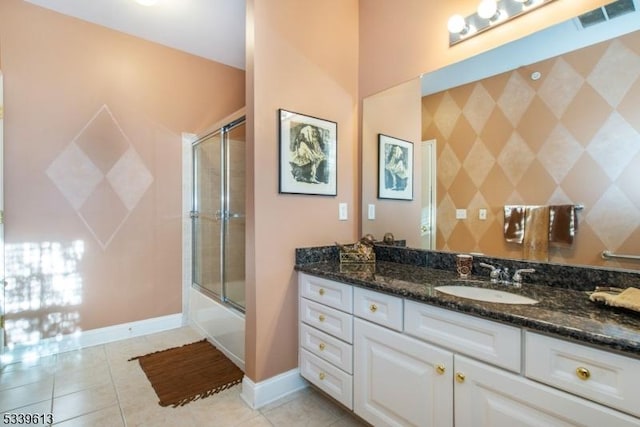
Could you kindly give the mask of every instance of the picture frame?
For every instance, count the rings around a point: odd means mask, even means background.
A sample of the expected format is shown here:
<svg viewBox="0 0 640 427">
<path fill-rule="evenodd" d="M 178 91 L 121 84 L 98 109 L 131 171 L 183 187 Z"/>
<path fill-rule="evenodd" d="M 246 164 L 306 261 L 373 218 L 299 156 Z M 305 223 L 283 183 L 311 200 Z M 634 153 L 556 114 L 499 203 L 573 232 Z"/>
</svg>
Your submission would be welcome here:
<svg viewBox="0 0 640 427">
<path fill-rule="evenodd" d="M 279 123 L 279 193 L 331 196 L 337 196 L 337 123 L 332 121 L 290 111 L 283 109 L 278 109 Z"/>
<path fill-rule="evenodd" d="M 406 200 L 410 201 L 413 200 L 413 166 L 414 162 L 413 153 L 413 143 L 408 141 L 383 134 L 378 134 L 378 198 L 383 199 Z"/>
</svg>

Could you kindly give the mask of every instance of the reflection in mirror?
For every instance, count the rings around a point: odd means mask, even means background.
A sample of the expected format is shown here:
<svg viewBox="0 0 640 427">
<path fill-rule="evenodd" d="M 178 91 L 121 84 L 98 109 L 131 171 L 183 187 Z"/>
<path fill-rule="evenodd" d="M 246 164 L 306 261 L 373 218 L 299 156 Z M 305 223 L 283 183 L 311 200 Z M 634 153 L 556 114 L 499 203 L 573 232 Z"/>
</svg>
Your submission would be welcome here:
<svg viewBox="0 0 640 427">
<path fill-rule="evenodd" d="M 637 184 L 640 165 L 640 54 L 640 19 L 637 11 L 585 28 L 576 19 L 422 77 L 422 135 L 416 141 L 435 140 L 437 149 L 437 213 L 436 250 L 482 253 L 491 256 L 524 259 L 523 244 L 506 242 L 504 236 L 504 205 L 541 206 L 570 204 L 583 205 L 584 209 L 577 211 L 578 227 L 572 242 L 549 245 L 543 256 L 550 262 L 640 269 L 638 261 L 601 258 L 603 250 L 626 254 L 640 254 L 640 191 Z M 373 232 L 370 224 L 363 218 L 363 231 Z M 460 219 L 461 210 L 466 210 L 466 219 Z M 421 166 L 416 164 L 416 173 L 423 173 Z M 400 210 L 405 207 L 396 202 L 395 209 Z"/>
</svg>

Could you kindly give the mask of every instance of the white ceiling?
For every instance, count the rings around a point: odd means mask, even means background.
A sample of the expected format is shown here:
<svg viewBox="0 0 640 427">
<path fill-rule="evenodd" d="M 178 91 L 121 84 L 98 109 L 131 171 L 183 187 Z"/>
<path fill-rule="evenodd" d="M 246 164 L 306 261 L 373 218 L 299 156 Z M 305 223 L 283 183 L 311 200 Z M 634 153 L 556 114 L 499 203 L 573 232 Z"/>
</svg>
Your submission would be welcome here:
<svg viewBox="0 0 640 427">
<path fill-rule="evenodd" d="M 245 0 L 159 0 L 155 6 L 143 6 L 132 0 L 24 0 L 30 3 L 148 40 L 241 69 L 245 69 Z"/>
</svg>

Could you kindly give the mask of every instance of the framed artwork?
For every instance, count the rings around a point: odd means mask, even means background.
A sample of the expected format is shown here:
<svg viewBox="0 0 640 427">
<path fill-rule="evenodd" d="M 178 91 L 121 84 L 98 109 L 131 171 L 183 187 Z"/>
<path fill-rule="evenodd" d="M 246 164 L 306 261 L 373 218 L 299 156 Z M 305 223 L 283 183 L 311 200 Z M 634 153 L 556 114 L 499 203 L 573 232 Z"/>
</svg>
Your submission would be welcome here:
<svg viewBox="0 0 640 427">
<path fill-rule="evenodd" d="M 337 123 L 297 113 L 279 109 L 279 193 L 286 193 L 333 196 L 337 195 Z"/>
<path fill-rule="evenodd" d="M 378 199 L 413 200 L 413 143 L 382 134 L 378 134 Z"/>
</svg>

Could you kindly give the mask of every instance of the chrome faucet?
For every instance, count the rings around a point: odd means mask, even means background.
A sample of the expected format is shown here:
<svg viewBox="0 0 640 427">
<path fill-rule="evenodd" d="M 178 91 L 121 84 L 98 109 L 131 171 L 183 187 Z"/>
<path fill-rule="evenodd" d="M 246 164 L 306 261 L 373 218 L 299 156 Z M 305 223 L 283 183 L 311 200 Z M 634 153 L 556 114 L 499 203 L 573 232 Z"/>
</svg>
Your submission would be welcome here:
<svg viewBox="0 0 640 427">
<path fill-rule="evenodd" d="M 509 269 L 505 267 L 502 270 L 500 273 L 500 278 L 499 283 L 506 285 L 510 285 L 511 283 L 511 278 L 509 274 Z"/>
<path fill-rule="evenodd" d="M 478 264 L 482 267 L 491 269 L 490 274 L 490 278 L 492 283 L 496 283 L 500 282 L 501 278 L 502 272 L 501 268 L 485 263 L 481 262 Z"/>
<path fill-rule="evenodd" d="M 525 268 L 527 269 L 520 269 L 516 270 L 513 276 L 513 283 L 516 287 L 520 287 L 522 284 L 522 274 L 525 273 L 535 273 L 535 269 L 529 268 Z"/>
</svg>

